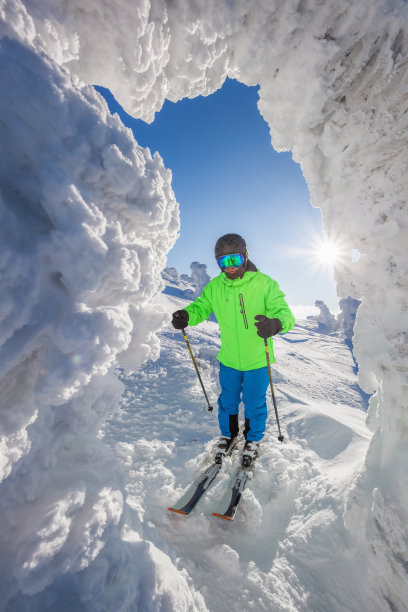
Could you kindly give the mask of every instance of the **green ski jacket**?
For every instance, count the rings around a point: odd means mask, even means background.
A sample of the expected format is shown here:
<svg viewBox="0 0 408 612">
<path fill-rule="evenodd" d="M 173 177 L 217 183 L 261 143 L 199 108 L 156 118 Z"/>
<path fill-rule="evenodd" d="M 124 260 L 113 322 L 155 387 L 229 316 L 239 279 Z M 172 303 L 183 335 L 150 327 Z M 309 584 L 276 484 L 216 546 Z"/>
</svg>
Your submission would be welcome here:
<svg viewBox="0 0 408 612">
<path fill-rule="evenodd" d="M 257 330 L 254 319 L 255 315 L 262 314 L 270 318 L 279 318 L 282 324 L 282 333 L 289 331 L 295 323 L 294 317 L 277 282 L 268 276 L 259 271 L 246 271 L 242 278 L 231 280 L 222 272 L 205 286 L 201 296 L 185 308 L 189 315 L 189 325 L 195 326 L 208 318 L 213 311 L 219 323 L 221 340 L 221 348 L 217 357 L 220 362 L 226 366 L 243 371 L 261 368 L 266 366 L 266 360 L 264 340 L 257 335 Z M 274 363 L 273 345 L 272 338 L 268 338 L 270 361 Z"/>
</svg>

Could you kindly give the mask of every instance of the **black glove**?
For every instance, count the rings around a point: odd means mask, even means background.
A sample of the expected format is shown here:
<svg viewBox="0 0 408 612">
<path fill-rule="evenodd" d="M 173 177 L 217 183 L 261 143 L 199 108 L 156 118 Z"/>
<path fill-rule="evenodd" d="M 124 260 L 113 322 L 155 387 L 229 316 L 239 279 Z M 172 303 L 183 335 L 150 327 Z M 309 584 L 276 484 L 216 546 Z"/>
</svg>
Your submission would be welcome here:
<svg viewBox="0 0 408 612">
<path fill-rule="evenodd" d="M 182 309 L 184 310 L 179 310 L 174 312 L 172 316 L 172 324 L 175 329 L 179 330 L 183 329 L 188 326 L 189 314 L 186 310 Z"/>
<path fill-rule="evenodd" d="M 281 321 L 277 318 L 269 318 L 264 315 L 256 315 L 255 318 L 256 321 L 255 324 L 257 328 L 257 334 L 262 338 L 267 338 L 275 335 L 282 330 L 282 325 Z"/>
</svg>

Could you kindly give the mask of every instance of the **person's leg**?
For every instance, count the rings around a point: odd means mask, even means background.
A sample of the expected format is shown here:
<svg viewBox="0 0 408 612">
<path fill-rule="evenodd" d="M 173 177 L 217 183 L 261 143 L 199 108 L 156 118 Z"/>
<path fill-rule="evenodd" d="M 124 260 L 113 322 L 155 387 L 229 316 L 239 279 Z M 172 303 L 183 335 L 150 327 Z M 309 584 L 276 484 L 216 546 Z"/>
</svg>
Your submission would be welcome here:
<svg viewBox="0 0 408 612">
<path fill-rule="evenodd" d="M 253 370 L 243 372 L 243 401 L 245 408 L 245 428 L 244 432 L 245 438 L 249 441 L 260 441 L 264 435 L 266 425 L 267 413 L 266 394 L 269 383 L 268 370 L 266 366 L 265 367 Z"/>
<path fill-rule="evenodd" d="M 241 400 L 241 393 L 243 376 L 243 372 L 226 366 L 220 363 L 220 368 L 219 377 L 221 388 L 221 392 L 218 399 L 218 407 L 219 405 L 218 416 L 219 424 L 221 435 L 230 438 L 237 436 L 239 431 L 238 420 L 239 405 Z"/>
</svg>

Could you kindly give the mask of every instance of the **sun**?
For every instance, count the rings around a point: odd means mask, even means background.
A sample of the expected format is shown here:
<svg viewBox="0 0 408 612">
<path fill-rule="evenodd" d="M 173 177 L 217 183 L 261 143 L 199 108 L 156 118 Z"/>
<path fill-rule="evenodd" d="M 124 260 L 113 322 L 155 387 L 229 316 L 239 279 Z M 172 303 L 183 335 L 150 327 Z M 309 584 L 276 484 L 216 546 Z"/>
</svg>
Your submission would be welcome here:
<svg viewBox="0 0 408 612">
<path fill-rule="evenodd" d="M 333 242 L 327 240 L 320 243 L 315 250 L 315 255 L 320 264 L 331 266 L 335 265 L 339 259 L 340 254 L 340 250 L 338 246 Z"/>
<path fill-rule="evenodd" d="M 303 228 L 303 237 L 306 243 L 300 244 L 296 248 L 292 248 L 287 252 L 290 256 L 299 258 L 307 268 L 311 270 L 316 274 L 324 273 L 332 277 L 336 271 L 338 272 L 347 266 L 350 258 L 351 250 L 349 243 L 345 241 L 343 235 L 331 235 L 330 237 L 322 231 L 318 233 L 314 228 Z M 359 254 L 357 250 L 354 262 L 358 260 Z"/>
</svg>

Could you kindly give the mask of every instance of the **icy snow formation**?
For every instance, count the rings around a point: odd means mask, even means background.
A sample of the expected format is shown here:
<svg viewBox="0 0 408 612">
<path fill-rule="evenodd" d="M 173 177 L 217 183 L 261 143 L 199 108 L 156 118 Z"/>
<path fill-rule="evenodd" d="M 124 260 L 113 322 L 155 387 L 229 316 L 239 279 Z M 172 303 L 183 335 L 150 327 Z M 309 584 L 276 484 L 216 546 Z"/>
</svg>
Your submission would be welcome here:
<svg viewBox="0 0 408 612">
<path fill-rule="evenodd" d="M 309 316 L 308 319 L 317 321 L 319 325 L 318 324 L 318 329 L 322 329 L 326 332 L 335 332 L 338 327 L 338 323 L 336 319 L 327 306 L 322 300 L 315 300 L 315 307 L 319 309 L 319 314 Z"/>
<path fill-rule="evenodd" d="M 260 88 L 259 110 L 270 125 L 272 144 L 279 150 L 292 150 L 309 184 L 313 205 L 321 207 L 328 236 L 351 254 L 335 271 L 339 296 L 361 299 L 354 339 L 361 386 L 372 395 L 368 419 L 374 433 L 364 468 L 348 498 L 345 521 L 370 586 L 371 608 L 402 609 L 408 599 L 406 570 L 408 559 L 408 426 L 406 364 L 408 323 L 406 233 L 407 102 L 408 6 L 403 0 L 297 0 L 261 2 L 253 0 L 98 1 L 0 0 L 2 144 L 1 175 L 2 284 L 1 326 L 1 470 L 2 552 L 1 571 L 3 600 L 26 605 L 24 596 L 39 594 L 49 585 L 79 593 L 81 608 L 109 609 L 111 578 L 108 567 L 120 573 L 128 567 L 124 545 L 116 535 L 120 527 L 122 487 L 118 473 L 95 436 L 98 427 L 120 392 L 111 371 L 116 360 L 129 366 L 158 353 L 154 333 L 164 317 L 146 305 L 161 286 L 160 267 L 177 234 L 177 214 L 169 176 L 158 157 L 151 159 L 108 112 L 89 84 L 108 86 L 129 113 L 150 121 L 165 100 L 213 93 L 228 76 Z M 178 591 L 183 608 L 203 606 L 175 568 L 168 584 L 158 570 L 145 600 L 158 610 L 158 600 Z M 120 590 L 122 610 L 139 598 L 137 581 Z M 145 546 L 138 575 L 143 576 L 143 558 L 157 567 L 166 563 Z M 362 254 L 358 262 L 351 263 L 352 248 Z"/>
<path fill-rule="evenodd" d="M 354 328 L 356 320 L 357 311 L 362 301 L 352 298 L 348 297 L 349 298 L 342 298 L 339 303 L 340 311 L 337 317 L 338 327 L 339 331 L 341 332 L 345 339 L 352 340 L 354 332 Z"/>
<path fill-rule="evenodd" d="M 191 276 L 184 274 L 180 275 L 176 268 L 165 268 L 162 273 L 162 277 L 166 285 L 164 289 L 165 293 L 192 300 L 197 296 L 201 295 L 203 287 L 211 280 L 207 272 L 207 266 L 198 262 L 192 262 L 190 266 L 191 272 Z"/>
<path fill-rule="evenodd" d="M 203 289 L 208 283 L 211 279 L 207 272 L 207 264 L 202 264 L 198 262 L 192 262 L 190 266 L 192 279 L 195 289 L 195 295 L 197 296 L 201 295 Z"/>
<path fill-rule="evenodd" d="M 172 574 L 184 589 L 186 606 L 194 600 L 182 578 L 167 559 L 140 542 L 132 552 L 121 540 L 124 482 L 117 462 L 97 436 L 101 424 L 118 401 L 123 389 L 112 369 L 119 353 L 121 364 L 132 369 L 148 357 L 157 358 L 160 346 L 152 331 L 167 317 L 149 302 L 162 286 L 160 273 L 179 228 L 177 205 L 171 187 L 171 176 L 160 158 L 137 146 L 132 135 L 109 111 L 91 86 L 76 88 L 69 73 L 44 54 L 15 38 L 3 37 L 0 44 L 1 115 L 0 200 L 0 331 L 1 345 L 0 368 L 1 417 L 0 424 L 0 609 L 5 610 L 46 610 L 44 597 L 60 604 L 70 592 L 68 610 L 80 609 L 88 601 L 91 609 L 120 609 L 140 597 L 140 584 L 153 607 L 174 588 Z M 118 565 L 123 565 L 117 587 L 100 589 Z M 161 587 L 153 583 L 150 591 L 142 576 L 153 564 Z M 86 576 L 81 570 L 92 568 Z"/>
<path fill-rule="evenodd" d="M 307 316 L 307 319 L 316 321 L 320 325 L 317 327 L 326 333 L 339 331 L 346 340 L 351 340 L 353 337 L 357 311 L 362 301 L 360 300 L 349 297 L 347 298 L 342 298 L 339 303 L 340 309 L 337 318 L 332 314 L 326 304 L 320 300 L 315 300 L 315 306 L 320 312 L 316 315 L 311 315 Z"/>
</svg>

